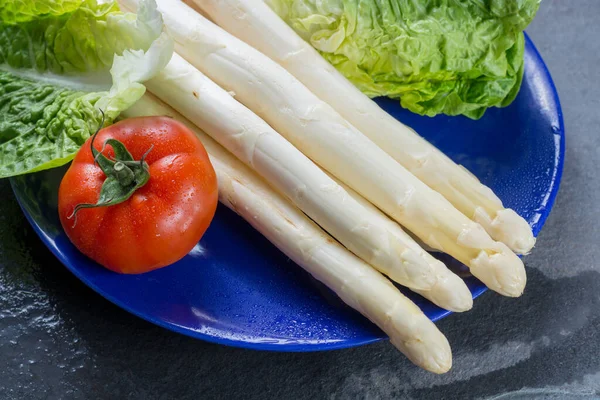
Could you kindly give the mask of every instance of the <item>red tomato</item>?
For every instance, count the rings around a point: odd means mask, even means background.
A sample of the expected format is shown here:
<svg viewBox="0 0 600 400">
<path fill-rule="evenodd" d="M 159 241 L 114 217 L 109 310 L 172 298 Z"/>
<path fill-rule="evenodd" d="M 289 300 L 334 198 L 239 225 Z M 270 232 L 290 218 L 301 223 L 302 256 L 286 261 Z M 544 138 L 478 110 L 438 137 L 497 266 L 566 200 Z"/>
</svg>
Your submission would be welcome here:
<svg viewBox="0 0 600 400">
<path fill-rule="evenodd" d="M 88 139 L 77 154 L 60 185 L 58 207 L 61 223 L 68 237 L 80 251 L 103 266 L 116 272 L 131 274 L 142 273 L 169 265 L 181 259 L 195 246 L 207 229 L 214 215 L 218 199 L 216 175 L 203 146 L 197 137 L 184 125 L 168 117 L 144 117 L 124 120 L 100 131 L 92 144 L 100 152 L 106 140 L 111 138 L 120 141 L 138 163 L 147 152 L 145 169 L 149 172 L 149 180 L 124 201 L 114 205 L 79 209 L 74 219 L 72 215 L 77 205 L 85 203 L 97 204 L 107 175 L 94 160 L 90 145 L 92 138 Z M 115 158 L 115 149 L 108 143 L 102 152 L 109 160 Z"/>
</svg>

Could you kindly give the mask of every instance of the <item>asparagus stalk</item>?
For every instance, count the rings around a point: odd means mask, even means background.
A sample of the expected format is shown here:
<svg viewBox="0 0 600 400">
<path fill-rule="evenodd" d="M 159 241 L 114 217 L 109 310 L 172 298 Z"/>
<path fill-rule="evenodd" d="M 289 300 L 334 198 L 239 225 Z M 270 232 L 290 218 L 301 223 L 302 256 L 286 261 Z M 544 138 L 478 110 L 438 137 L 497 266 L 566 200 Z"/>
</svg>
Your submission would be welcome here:
<svg viewBox="0 0 600 400">
<path fill-rule="evenodd" d="M 381 328 L 390 338 L 391 343 L 417 365 L 434 373 L 444 373 L 451 368 L 451 351 L 447 340 L 432 322 L 409 300 L 404 296 L 385 278 L 360 259 L 341 246 L 300 211 L 272 189 L 249 169 L 195 126 L 168 107 L 146 95 L 124 114 L 129 117 L 153 115 L 167 115 L 181 121 L 197 134 L 207 150 L 218 177 L 220 201 L 241 216 L 295 262 L 336 293 L 342 300 Z"/>
<path fill-rule="evenodd" d="M 428 245 L 449 254 L 470 267 L 472 273 L 493 290 L 508 296 L 522 295 L 526 280 L 523 263 L 505 244 L 493 241 L 481 226 L 463 215 L 442 196 L 427 186 L 361 133 L 284 69 L 261 53 L 232 36 L 179 1 L 162 0 L 157 3 L 170 33 L 178 44 L 176 48 L 197 67 L 201 69 L 267 121 L 301 151 L 415 234 Z M 243 122 L 244 126 L 236 128 L 230 126 L 246 118 L 241 111 L 233 111 L 237 103 L 199 72 L 175 55 L 171 62 L 163 72 L 147 84 L 148 88 L 198 125 L 206 124 L 209 118 L 214 121 L 202 127 L 214 137 L 222 135 L 225 122 L 234 133 L 245 132 L 259 122 Z M 226 139 L 231 143 L 223 144 L 250 165 L 254 162 L 240 148 L 242 140 Z M 259 172 L 272 184 L 282 180 L 282 170 L 274 172 Z M 322 226 L 343 243 L 344 237 L 341 232 L 336 232 L 337 223 Z M 256 153 L 254 142 L 243 145 Z M 290 184 L 282 182 L 278 187 L 289 188 Z M 284 158 L 279 158 L 288 167 L 291 163 Z M 273 148 L 274 153 L 281 154 L 281 150 Z M 354 244 L 346 246 L 354 251 Z M 319 217 L 326 218 L 326 212 Z"/>
<path fill-rule="evenodd" d="M 345 118 L 422 181 L 443 195 L 459 210 L 483 226 L 494 239 L 503 242 L 519 254 L 526 254 L 534 247 L 535 239 L 527 222 L 513 210 L 505 208 L 499 198 L 487 187 L 465 169 L 455 163 L 411 129 L 389 115 L 353 85 L 289 27 L 263 1 L 247 0 L 190 0 L 223 28 L 265 54 L 284 67 L 318 96 L 329 104 Z"/>
</svg>

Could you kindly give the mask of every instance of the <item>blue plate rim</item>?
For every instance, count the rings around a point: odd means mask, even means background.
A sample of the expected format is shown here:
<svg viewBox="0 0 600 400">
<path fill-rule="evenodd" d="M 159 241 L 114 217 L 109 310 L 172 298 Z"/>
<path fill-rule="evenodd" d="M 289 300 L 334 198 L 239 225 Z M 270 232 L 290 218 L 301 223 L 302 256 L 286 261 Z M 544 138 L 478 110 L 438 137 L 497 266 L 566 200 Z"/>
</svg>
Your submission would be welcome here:
<svg viewBox="0 0 600 400">
<path fill-rule="evenodd" d="M 526 32 L 524 32 L 525 40 L 531 47 L 535 56 L 538 60 L 549 83 L 556 107 L 558 118 L 558 130 L 554 133 L 560 137 L 556 170 L 553 182 L 553 186 L 551 190 L 545 208 L 552 209 L 556 200 L 559 190 L 563 172 L 565 155 L 566 142 L 564 120 L 562 108 L 557 90 L 548 67 L 542 57 L 534 43 Z M 534 236 L 537 237 L 550 214 L 546 213 L 541 216 L 533 229 Z"/>
<path fill-rule="evenodd" d="M 180 334 L 207 342 L 239 348 L 254 350 L 284 352 L 311 352 L 346 349 L 365 345 L 388 339 L 386 336 L 364 339 L 350 340 L 338 342 L 309 342 L 303 343 L 299 341 L 293 344 L 287 343 L 265 343 L 228 339 L 191 330 L 170 322 L 166 322 L 143 313 L 138 312 L 124 302 L 117 299 L 103 290 L 79 272 L 63 254 L 56 248 L 50 245 L 51 240 L 26 210 L 19 196 L 17 196 L 14 179 L 10 179 L 11 187 L 17 201 L 27 220 L 45 245 L 61 263 L 67 267 L 77 278 L 97 293 L 112 303 L 126 311 L 144 320 L 161 327 Z M 565 146 L 566 141 L 563 114 L 557 89 L 547 66 L 533 42 L 525 31 L 525 39 L 531 47 L 532 52 L 541 68 L 549 84 L 556 107 L 558 118 L 558 130 L 554 133 L 560 137 L 555 174 L 545 207 L 550 210 L 556 201 L 562 177 L 564 164 Z M 533 228 L 533 232 L 536 238 L 551 212 L 542 214 Z M 487 291 L 487 287 L 483 285 L 472 293 L 474 300 Z M 446 310 L 431 319 L 435 322 L 454 313 Z"/>
</svg>

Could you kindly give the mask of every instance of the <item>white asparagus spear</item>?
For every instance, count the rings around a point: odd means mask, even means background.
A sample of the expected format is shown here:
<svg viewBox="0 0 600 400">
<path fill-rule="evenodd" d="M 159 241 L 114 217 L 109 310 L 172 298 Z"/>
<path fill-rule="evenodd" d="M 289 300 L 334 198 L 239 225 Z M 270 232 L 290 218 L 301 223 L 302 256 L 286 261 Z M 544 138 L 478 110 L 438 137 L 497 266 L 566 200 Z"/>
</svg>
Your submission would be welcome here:
<svg viewBox="0 0 600 400">
<path fill-rule="evenodd" d="M 288 26 L 263 1 L 249 0 L 193 0 L 199 8 L 225 29 L 279 63 L 340 114 L 421 180 L 447 198 L 455 207 L 483 226 L 493 238 L 506 244 L 518 254 L 527 254 L 535 244 L 535 239 L 527 222 L 512 210 L 505 208 L 495 194 L 468 171 L 454 162 L 412 130 L 389 115 L 359 90 Z"/>
<path fill-rule="evenodd" d="M 390 338 L 391 343 L 417 365 L 434 373 L 444 373 L 450 369 L 452 362 L 450 346 L 446 338 L 428 318 L 408 299 L 404 296 L 385 278 L 360 259 L 341 246 L 295 207 L 278 194 L 243 164 L 195 126 L 168 107 L 146 95 L 126 112 L 125 116 L 167 115 L 183 122 L 200 138 L 208 152 L 218 178 L 220 201 L 241 216 L 291 259 L 332 290 L 348 305 L 358 311 L 382 329 Z"/>
<path fill-rule="evenodd" d="M 429 290 L 436 284 L 436 275 L 429 264 L 413 249 L 416 244 L 410 237 L 402 238 L 391 233 L 379 221 L 373 222 L 363 207 L 353 199 L 334 181 L 309 159 L 261 119 L 237 101 L 228 93 L 175 53 L 166 68 L 146 85 L 150 91 L 184 115 L 257 172 L 351 251 L 395 281 L 410 288 Z"/>
<path fill-rule="evenodd" d="M 523 263 L 505 244 L 493 241 L 480 225 L 470 220 L 457 210 L 442 196 L 428 187 L 367 138 L 280 66 L 261 53 L 232 36 L 179 1 L 161 0 L 158 5 L 170 34 L 178 43 L 177 48 L 194 64 L 261 116 L 301 151 L 414 233 L 428 245 L 447 253 L 470 267 L 472 273 L 491 289 L 508 296 L 522 295 L 526 280 Z M 207 83 L 202 74 L 193 71 L 175 55 L 168 67 L 148 84 L 149 89 L 160 97 L 168 96 L 167 102 L 198 124 L 193 118 L 200 112 L 220 121 L 207 128 L 201 126 L 210 134 L 217 134 L 223 121 L 215 116 L 225 108 L 212 98 L 218 91 Z M 232 113 L 225 118 L 231 123 L 241 118 L 241 113 Z M 280 179 L 277 174 L 268 175 L 260 173 L 270 182 Z M 342 241 L 335 232 L 324 226 L 335 237 Z M 199 95 L 193 97 L 194 87 Z M 181 93 L 175 94 L 178 85 Z"/>
</svg>

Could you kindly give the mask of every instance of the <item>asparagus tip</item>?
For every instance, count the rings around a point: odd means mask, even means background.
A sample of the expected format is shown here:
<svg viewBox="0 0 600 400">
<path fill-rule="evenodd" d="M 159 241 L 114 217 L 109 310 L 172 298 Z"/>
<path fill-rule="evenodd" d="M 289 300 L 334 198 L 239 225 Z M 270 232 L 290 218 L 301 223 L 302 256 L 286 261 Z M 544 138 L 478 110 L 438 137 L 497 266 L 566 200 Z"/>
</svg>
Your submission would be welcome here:
<svg viewBox="0 0 600 400">
<path fill-rule="evenodd" d="M 523 293 L 526 283 L 526 272 L 522 260 L 505 245 L 502 243 L 496 243 L 495 253 L 490 254 L 485 251 L 481 251 L 475 259 L 471 260 L 470 267 L 472 273 L 491 289 L 503 295 L 510 297 L 518 297 Z"/>
<path fill-rule="evenodd" d="M 504 243 L 513 251 L 517 254 L 524 255 L 529 253 L 534 246 L 536 241 L 530 226 L 526 220 L 519 216 L 513 209 L 503 209 L 496 212 L 495 217 L 491 220 L 481 212 L 476 212 L 475 219 L 478 223 L 482 224 L 495 240 Z"/>
<path fill-rule="evenodd" d="M 421 332 L 423 336 L 418 339 L 399 343 L 392 341 L 392 344 L 398 348 L 415 364 L 428 371 L 438 374 L 442 374 L 448 372 L 452 366 L 452 352 L 448 341 L 444 335 L 429 320 L 427 321 L 433 326 L 433 330 L 429 327 L 425 327 Z"/>
<path fill-rule="evenodd" d="M 442 262 L 436 260 L 435 269 L 437 277 L 437 282 L 435 286 L 428 291 L 420 290 L 414 290 L 440 307 L 453 312 L 464 312 L 470 310 L 473 305 L 473 301 L 472 294 L 463 280 L 448 269 Z"/>
</svg>

